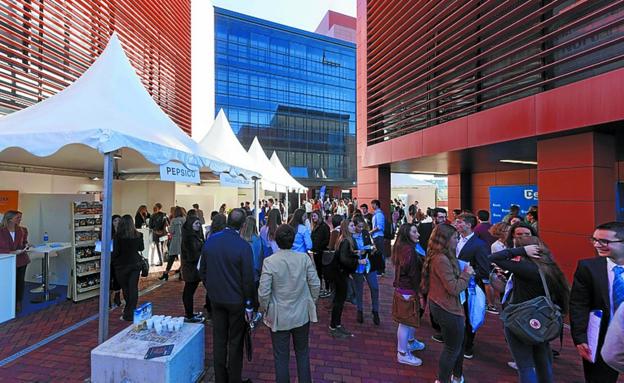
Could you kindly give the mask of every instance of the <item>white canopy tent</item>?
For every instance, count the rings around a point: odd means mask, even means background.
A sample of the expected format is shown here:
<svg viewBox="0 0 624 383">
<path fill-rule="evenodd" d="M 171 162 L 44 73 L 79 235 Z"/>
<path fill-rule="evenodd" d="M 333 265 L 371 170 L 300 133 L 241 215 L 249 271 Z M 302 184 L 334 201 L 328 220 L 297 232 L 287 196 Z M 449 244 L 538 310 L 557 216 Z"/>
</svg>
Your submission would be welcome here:
<svg viewBox="0 0 624 383">
<path fill-rule="evenodd" d="M 153 100 L 140 81 L 124 52 L 118 37 L 113 33 L 106 48 L 100 56 L 82 76 L 61 92 L 32 106 L 11 114 L 0 119 L 0 162 L 23 165 L 41 165 L 77 171 L 103 171 L 103 200 L 101 268 L 99 342 L 105 341 L 108 336 L 108 302 L 110 271 L 112 188 L 113 172 L 132 172 L 158 169 L 159 165 L 174 161 L 189 167 L 202 168 L 217 172 L 230 171 L 231 166 L 204 153 L 200 157 L 198 145 L 178 127 L 160 108 Z"/>
<path fill-rule="evenodd" d="M 248 152 L 250 156 L 261 170 L 262 178 L 262 186 L 264 190 L 268 190 L 280 192 L 286 192 L 288 186 L 287 182 L 278 171 L 271 162 L 259 142 L 258 138 L 255 136 L 249 149 Z"/>
<path fill-rule="evenodd" d="M 221 109 L 205 136 L 199 141 L 198 145 L 202 154 L 209 155 L 231 165 L 230 174 L 234 176 L 238 174 L 252 174 L 261 175 L 262 171 L 254 160 L 243 147 L 234 133 L 228 120 L 222 108 Z"/>
<path fill-rule="evenodd" d="M 284 179 L 288 183 L 288 187 L 286 200 L 289 201 L 288 194 L 288 190 L 292 189 L 297 192 L 298 197 L 297 198 L 299 208 L 301 205 L 301 201 L 299 195 L 299 193 L 307 191 L 307 189 L 292 177 L 289 172 L 285 169 L 274 150 L 271 156 L 270 161 L 280 175 L 281 179 Z"/>
</svg>

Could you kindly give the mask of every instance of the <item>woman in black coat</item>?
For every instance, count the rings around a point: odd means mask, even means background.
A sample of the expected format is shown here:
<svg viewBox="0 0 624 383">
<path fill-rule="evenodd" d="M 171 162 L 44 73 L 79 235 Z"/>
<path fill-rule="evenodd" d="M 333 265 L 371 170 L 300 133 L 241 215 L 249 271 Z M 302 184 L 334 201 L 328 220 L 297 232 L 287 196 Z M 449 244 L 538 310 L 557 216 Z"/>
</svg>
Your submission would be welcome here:
<svg viewBox="0 0 624 383">
<path fill-rule="evenodd" d="M 329 280 L 325 279 L 325 285 L 326 289 L 323 289 L 323 269 L 322 260 L 323 252 L 328 249 L 330 234 L 330 227 L 326 224 L 322 213 L 318 210 L 311 213 L 312 230 L 311 234 L 312 244 L 312 250 L 314 257 L 314 261 L 319 279 L 321 282 L 321 295 L 326 295 L 329 288 Z"/>
<path fill-rule="evenodd" d="M 182 279 L 185 283 L 182 297 L 185 310 L 185 321 L 192 323 L 200 323 L 204 321 L 204 316 L 200 313 L 193 312 L 193 297 L 201 280 L 197 267 L 201 255 L 201 251 L 204 241 L 202 225 L 198 216 L 188 216 L 182 228 L 181 265 L 181 273 Z"/>
<path fill-rule="evenodd" d="M 126 302 L 121 320 L 129 321 L 133 321 L 134 311 L 136 308 L 138 300 L 138 283 L 141 270 L 142 255 L 139 253 L 144 250 L 144 244 L 142 234 L 136 230 L 132 217 L 129 215 L 124 215 L 119 222 L 113 242 L 112 262 L 115 272 L 116 279 L 121 287 Z"/>
</svg>

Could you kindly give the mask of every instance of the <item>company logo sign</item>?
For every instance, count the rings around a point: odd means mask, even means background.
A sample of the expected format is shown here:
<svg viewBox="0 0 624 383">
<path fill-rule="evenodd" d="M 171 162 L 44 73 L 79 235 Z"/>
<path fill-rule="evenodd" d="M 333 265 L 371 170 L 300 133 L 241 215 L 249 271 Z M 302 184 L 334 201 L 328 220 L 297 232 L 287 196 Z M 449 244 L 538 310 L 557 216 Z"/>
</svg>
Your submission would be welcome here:
<svg viewBox="0 0 624 383">
<path fill-rule="evenodd" d="M 200 184 L 200 173 L 198 168 L 191 167 L 189 168 L 182 164 L 173 162 L 168 163 L 160 166 L 160 179 L 164 181 L 178 182 Z"/>
</svg>

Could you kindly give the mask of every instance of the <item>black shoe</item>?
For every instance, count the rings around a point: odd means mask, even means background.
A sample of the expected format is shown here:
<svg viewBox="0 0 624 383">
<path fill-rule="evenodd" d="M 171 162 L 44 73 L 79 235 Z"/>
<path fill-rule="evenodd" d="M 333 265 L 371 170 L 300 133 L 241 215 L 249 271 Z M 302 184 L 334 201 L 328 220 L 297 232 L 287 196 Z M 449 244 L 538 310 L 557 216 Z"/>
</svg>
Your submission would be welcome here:
<svg viewBox="0 0 624 383">
<path fill-rule="evenodd" d="M 467 359 L 473 359 L 474 355 L 474 352 L 472 350 L 468 350 L 464 352 L 464 358 Z"/>
<path fill-rule="evenodd" d="M 160 280 L 168 281 L 168 273 L 164 272 L 166 273 L 163 273 L 161 277 L 157 278 Z"/>
<path fill-rule="evenodd" d="M 441 334 L 436 334 L 431 337 L 432 339 L 433 340 L 439 343 L 444 343 L 444 339 Z"/>
<path fill-rule="evenodd" d="M 380 325 L 380 320 L 378 312 L 373 311 L 372 313 L 373 317 L 373 323 L 376 325 Z"/>
<path fill-rule="evenodd" d="M 553 349 L 552 352 L 553 358 L 558 358 L 560 356 L 560 352 L 556 350 Z"/>
<path fill-rule="evenodd" d="M 185 317 L 184 322 L 189 323 L 203 323 L 204 321 L 205 320 L 203 316 L 193 315 L 195 316 L 188 318 L 189 317 Z"/>
<path fill-rule="evenodd" d="M 356 319 L 358 323 L 363 323 L 363 312 L 359 310 L 357 312 L 357 319 Z"/>
</svg>

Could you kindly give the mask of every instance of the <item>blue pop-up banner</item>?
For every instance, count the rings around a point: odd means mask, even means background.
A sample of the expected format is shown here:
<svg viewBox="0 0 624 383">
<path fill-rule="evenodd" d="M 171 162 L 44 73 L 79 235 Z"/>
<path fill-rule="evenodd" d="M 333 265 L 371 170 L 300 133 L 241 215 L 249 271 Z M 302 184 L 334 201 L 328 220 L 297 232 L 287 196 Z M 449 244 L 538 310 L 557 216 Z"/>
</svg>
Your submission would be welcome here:
<svg viewBox="0 0 624 383">
<path fill-rule="evenodd" d="M 490 201 L 490 206 L 491 222 L 496 223 L 502 221 L 503 217 L 509 213 L 509 209 L 511 205 L 519 205 L 521 213 L 523 217 L 532 205 L 537 205 L 538 197 L 537 185 L 515 185 L 513 186 L 495 186 L 489 187 Z"/>
</svg>

